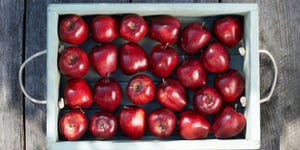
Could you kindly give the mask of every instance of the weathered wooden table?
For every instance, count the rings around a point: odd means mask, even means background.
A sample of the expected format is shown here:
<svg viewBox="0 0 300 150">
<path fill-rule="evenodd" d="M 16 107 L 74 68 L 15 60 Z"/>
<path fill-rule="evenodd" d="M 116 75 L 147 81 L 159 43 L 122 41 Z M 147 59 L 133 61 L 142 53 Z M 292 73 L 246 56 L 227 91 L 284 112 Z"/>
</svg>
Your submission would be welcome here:
<svg viewBox="0 0 300 150">
<path fill-rule="evenodd" d="M 22 95 L 18 82 L 18 70 L 22 62 L 31 55 L 46 48 L 46 21 L 47 5 L 50 3 L 73 2 L 115 2 L 124 3 L 145 2 L 141 0 L 76 0 L 72 1 L 54 0 L 43 1 L 29 0 L 0 0 L 0 150 L 39 150 L 46 149 L 45 136 L 46 126 L 45 118 L 46 111 L 45 106 L 31 103 Z M 296 94 L 300 93 L 300 82 L 299 78 L 300 74 L 300 51 L 295 44 L 300 44 L 300 2 L 297 0 L 291 0 L 287 1 L 281 0 L 262 1 L 248 0 L 246 2 L 258 3 L 259 7 L 259 29 L 260 47 L 267 49 L 273 54 L 277 62 L 279 69 L 279 74 L 278 83 L 273 96 L 270 102 L 261 105 L 261 149 L 299 149 L 300 123 L 300 96 Z M 46 94 L 46 84 L 45 80 L 46 70 L 45 57 L 41 57 L 27 66 L 24 77 L 26 87 L 30 93 L 36 97 L 45 98 Z M 261 89 L 262 95 L 267 92 L 272 79 L 271 67 L 269 62 L 263 57 L 261 57 Z M 245 2 L 241 0 L 146 0 L 146 2 L 167 2 L 169 3 L 182 2 Z"/>
</svg>

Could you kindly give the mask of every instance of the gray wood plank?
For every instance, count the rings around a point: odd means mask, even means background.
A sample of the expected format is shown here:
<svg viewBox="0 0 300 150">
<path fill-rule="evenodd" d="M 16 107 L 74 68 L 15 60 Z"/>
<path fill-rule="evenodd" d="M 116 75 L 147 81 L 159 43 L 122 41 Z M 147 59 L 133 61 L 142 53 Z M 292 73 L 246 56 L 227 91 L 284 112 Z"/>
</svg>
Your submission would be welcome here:
<svg viewBox="0 0 300 150">
<path fill-rule="evenodd" d="M 212 2 L 216 2 L 217 4 L 218 0 L 132 0 L 132 3 L 198 3 L 203 2 L 203 3 L 207 2 L 208 3 Z"/>
<path fill-rule="evenodd" d="M 24 145 L 23 110 L 23 97 L 20 90 L 18 82 L 18 70 L 22 61 L 23 47 L 23 25 L 24 1 L 13 0 L 11 1 L 1 1 L 0 4 L 0 70 L 0 149 L 5 150 L 19 150 L 23 149 Z"/>
<path fill-rule="evenodd" d="M 43 1 L 27 0 L 26 11 L 26 32 L 25 57 L 27 58 L 33 54 L 46 48 L 46 41 L 47 5 L 50 3 L 67 3 L 74 2 L 72 3 L 89 2 L 93 3 L 98 2 L 129 2 L 126 0 L 74 0 L 73 1 L 69 0 L 65 1 L 61 0 L 53 0 Z M 26 145 L 26 149 L 31 150 L 41 150 L 46 149 L 46 111 L 46 107 L 42 105 L 33 104 L 26 99 L 25 106 L 25 113 Z M 37 59 L 26 68 L 25 77 L 25 85 L 29 92 L 37 98 L 46 99 L 46 57 L 44 56 Z"/>
<path fill-rule="evenodd" d="M 300 116 L 299 118 L 300 110 L 300 99 L 297 93 L 300 91 L 300 82 L 299 78 L 300 58 L 299 59 L 300 52 L 296 46 L 300 43 L 300 38 L 299 33 L 300 29 L 299 25 L 300 21 L 300 5 L 297 0 L 287 1 L 274 0 L 272 1 L 258 1 L 260 14 L 259 17 L 260 21 L 259 25 L 260 29 L 260 47 L 267 49 L 272 53 L 277 61 L 279 69 L 279 78 L 275 92 L 270 102 L 261 106 L 261 149 L 298 149 L 300 145 L 298 138 L 300 135 Z M 271 82 L 272 79 L 271 64 L 264 55 L 261 59 L 261 89 L 262 93 L 266 93 Z M 241 2 L 238 0 L 222 0 L 222 2 Z M 256 2 L 251 0 L 250 0 L 246 2 Z"/>
</svg>

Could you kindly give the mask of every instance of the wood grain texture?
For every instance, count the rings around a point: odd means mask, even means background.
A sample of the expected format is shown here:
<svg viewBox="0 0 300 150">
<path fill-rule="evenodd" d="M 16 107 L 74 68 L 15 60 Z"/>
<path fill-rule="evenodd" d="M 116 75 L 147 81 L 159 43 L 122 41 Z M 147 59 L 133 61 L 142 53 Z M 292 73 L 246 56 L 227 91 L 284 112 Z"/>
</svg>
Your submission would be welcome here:
<svg viewBox="0 0 300 150">
<path fill-rule="evenodd" d="M 22 18 L 24 2 L 14 1 L 0 1 L 0 8 L 1 19 L 0 24 L 0 33 L 5 36 L 0 36 L 0 113 L 0 144 L 4 146 L 2 149 L 21 149 L 25 146 L 24 141 L 26 142 L 26 149 L 46 149 L 45 136 L 45 118 L 46 111 L 45 106 L 41 106 L 33 104 L 26 99 L 25 106 L 25 114 L 23 114 L 23 105 L 22 96 L 19 89 L 17 81 L 17 71 L 22 59 L 22 41 L 25 40 L 25 59 L 46 47 L 46 9 L 48 3 L 89 2 L 129 2 L 116 0 L 112 1 L 82 0 L 69 1 L 57 0 L 40 1 L 32 0 L 26 0 L 26 18 Z M 271 101 L 261 106 L 261 149 L 296 149 L 300 146 L 296 138 L 300 136 L 300 108 L 300 99 L 297 94 L 300 90 L 299 78 L 300 74 L 300 51 L 296 48 L 296 44 L 300 43 L 299 31 L 300 11 L 299 13 L 300 3 L 296 0 L 287 1 L 279 0 L 264 1 L 248 0 L 244 1 L 238 0 L 222 0 L 222 2 L 257 2 L 259 6 L 260 31 L 260 47 L 267 49 L 273 54 L 278 64 L 280 73 L 276 89 Z M 25 76 L 25 81 L 26 87 L 31 94 L 38 98 L 45 98 L 46 94 L 46 66 L 45 62 L 46 57 L 42 57 L 27 66 Z M 262 56 L 261 61 L 261 87 L 262 93 L 266 93 L 271 82 L 272 78 L 271 65 L 266 57 Z M 218 2 L 218 0 L 165 0 L 161 1 L 155 0 L 132 0 L 132 2 L 163 2 L 167 3 L 176 2 Z M 22 36 L 22 21 L 26 20 L 26 36 L 24 40 Z M 22 123 L 23 115 L 25 115 L 25 125 Z M 24 138 L 23 126 L 25 126 L 25 136 Z M 10 130 L 7 132 L 8 126 Z"/>
<path fill-rule="evenodd" d="M 213 3 L 213 2 L 217 3 L 219 1 L 217 0 L 132 0 L 132 3 Z"/>
<path fill-rule="evenodd" d="M 23 24 L 24 2 L 16 0 L 8 1 L 1 1 L 0 2 L 0 67 L 0 150 L 18 150 L 23 149 L 24 145 L 24 140 L 23 105 L 23 97 L 20 90 L 18 82 L 18 70 L 20 65 L 22 61 L 23 47 Z"/>
<path fill-rule="evenodd" d="M 47 5 L 50 3 L 83 3 L 91 2 L 89 3 L 112 2 L 129 2 L 126 0 L 68 0 L 67 1 L 61 0 L 35 1 L 37 0 L 27 0 L 26 7 L 26 22 L 25 53 L 25 57 L 27 58 L 37 52 L 42 50 L 46 48 L 46 44 L 47 12 Z M 31 150 L 41 150 L 46 149 L 46 144 L 45 140 L 46 134 L 46 107 L 42 105 L 33 104 L 26 98 L 25 105 L 25 135 L 26 149 Z M 25 73 L 25 85 L 29 92 L 37 98 L 42 99 L 46 99 L 46 57 L 42 56 L 31 63 L 29 63 Z"/>
<path fill-rule="evenodd" d="M 299 149 L 300 143 L 299 144 L 300 128 L 299 130 L 300 122 L 300 99 L 297 93 L 300 91 L 300 82 L 299 78 L 300 72 L 300 57 L 299 59 L 300 52 L 295 45 L 300 43 L 300 38 L 299 33 L 300 29 L 299 25 L 300 21 L 300 3 L 296 0 L 289 1 L 275 0 L 271 1 L 257 1 L 259 7 L 260 47 L 268 50 L 275 56 L 279 70 L 279 76 L 275 92 L 269 103 L 261 105 L 261 149 Z M 261 88 L 262 94 L 267 93 L 269 89 L 273 75 L 272 72 L 272 65 L 266 56 L 262 56 L 260 60 L 261 68 L 260 74 L 261 76 Z M 241 2 L 238 0 L 222 0 L 222 2 Z M 256 2 L 251 0 L 250 0 L 246 2 Z"/>
</svg>

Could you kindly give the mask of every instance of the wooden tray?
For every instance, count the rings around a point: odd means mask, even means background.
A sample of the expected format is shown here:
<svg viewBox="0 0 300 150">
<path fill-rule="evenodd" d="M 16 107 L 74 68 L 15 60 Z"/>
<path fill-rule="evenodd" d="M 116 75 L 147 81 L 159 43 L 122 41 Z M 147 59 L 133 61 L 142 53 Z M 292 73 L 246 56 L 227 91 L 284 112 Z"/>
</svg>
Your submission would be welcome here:
<svg viewBox="0 0 300 150">
<path fill-rule="evenodd" d="M 139 149 L 231 149 L 256 149 L 260 147 L 260 114 L 259 69 L 258 38 L 258 8 L 256 4 L 50 4 L 48 8 L 47 41 L 47 137 L 48 149 L 53 150 L 73 150 L 78 149 L 82 150 L 113 149 L 128 149 L 132 150 Z M 112 15 L 117 18 L 121 18 L 125 14 L 131 14 L 133 13 L 141 15 L 147 20 L 152 16 L 159 15 L 171 15 L 180 19 L 183 28 L 189 22 L 194 21 L 205 22 L 205 25 L 210 31 L 213 21 L 217 18 L 223 15 L 237 15 L 244 20 L 244 37 L 242 45 L 239 45 L 232 48 L 228 49 L 230 56 L 230 67 L 238 70 L 245 76 L 246 84 L 245 96 L 247 100 L 247 108 L 238 107 L 239 111 L 243 111 L 247 121 L 246 129 L 243 133 L 231 139 L 215 139 L 211 133 L 207 139 L 199 140 L 183 140 L 175 132 L 170 138 L 163 140 L 156 138 L 147 131 L 141 140 L 130 140 L 122 136 L 119 131 L 116 136 L 111 139 L 103 141 L 99 141 L 93 138 L 88 131 L 80 141 L 67 141 L 58 134 L 58 119 L 60 115 L 68 111 L 68 108 L 58 109 L 58 101 L 62 96 L 62 92 L 68 78 L 60 75 L 57 65 L 58 55 L 58 50 L 60 45 L 68 46 L 70 45 L 60 42 L 58 34 L 58 24 L 63 15 L 72 14 L 76 14 L 80 15 L 87 21 L 96 15 Z M 122 105 L 129 105 L 131 104 L 126 95 L 125 90 L 127 83 L 132 76 L 124 75 L 119 69 L 110 76 L 122 84 L 123 96 Z M 145 49 L 145 51 L 149 54 L 152 47 L 158 43 L 146 37 L 138 43 Z M 94 83 L 100 78 L 90 66 L 89 73 L 84 77 L 89 83 L 92 88 Z M 81 47 L 88 53 L 93 47 L 98 44 L 89 38 Z M 149 104 L 143 106 L 147 112 L 160 107 L 158 102 L 155 100 Z M 94 104 L 91 109 L 86 111 L 88 117 L 93 113 L 100 110 Z M 127 41 L 119 38 L 113 42 L 118 48 Z M 241 56 L 238 52 L 238 48 L 243 45 L 247 51 L 245 56 Z M 161 79 L 152 75 L 150 71 L 142 72 L 150 76 L 157 84 Z M 209 74 L 209 79 L 208 86 L 212 86 L 212 84 L 215 74 Z M 180 54 L 184 54 L 176 45 L 172 45 Z M 191 101 L 186 108 L 192 108 Z M 189 90 L 190 101 L 193 93 Z"/>
</svg>

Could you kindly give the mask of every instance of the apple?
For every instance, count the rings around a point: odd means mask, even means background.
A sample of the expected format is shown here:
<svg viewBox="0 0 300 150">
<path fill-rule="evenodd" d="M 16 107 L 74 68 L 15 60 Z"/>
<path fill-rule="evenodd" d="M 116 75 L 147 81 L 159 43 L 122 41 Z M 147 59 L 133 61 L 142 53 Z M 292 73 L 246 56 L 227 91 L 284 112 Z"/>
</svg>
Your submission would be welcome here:
<svg viewBox="0 0 300 150">
<path fill-rule="evenodd" d="M 179 127 L 178 132 L 181 137 L 185 139 L 191 140 L 196 139 L 200 139 L 205 138 L 207 137 L 210 130 L 210 125 L 209 123 L 204 116 L 197 112 L 192 110 L 185 110 L 180 114 L 179 121 Z"/>
<path fill-rule="evenodd" d="M 233 102 L 240 98 L 245 88 L 245 81 L 243 77 L 239 72 L 239 71 L 232 69 L 229 70 L 219 75 L 215 78 L 214 85 L 215 89 L 220 93 L 224 101 L 229 102 Z"/>
<path fill-rule="evenodd" d="M 111 42 L 119 36 L 118 32 L 117 23 L 117 22 L 113 17 L 109 16 L 97 16 L 92 19 L 90 26 L 92 32 L 92 36 L 95 41 L 98 42 L 103 43 L 107 43 Z"/>
<path fill-rule="evenodd" d="M 92 65 L 96 72 L 101 76 L 107 76 L 113 72 L 117 69 L 118 57 L 118 51 L 115 45 L 110 43 L 108 44 L 106 44 L 99 46 L 94 47 L 91 51 L 89 55 L 89 58 Z"/>
<path fill-rule="evenodd" d="M 176 124 L 176 115 L 170 110 L 166 108 L 160 108 L 156 109 L 149 114 L 147 118 L 147 124 L 149 129 L 152 134 L 160 138 L 165 138 L 171 135 L 173 132 L 175 128 Z"/>
<path fill-rule="evenodd" d="M 229 47 L 232 47 L 239 43 L 241 41 L 243 34 L 243 27 L 241 22 L 238 18 L 229 16 L 230 17 L 226 17 L 218 19 L 214 22 L 213 27 L 213 32 L 217 39 L 225 45 Z"/>
<path fill-rule="evenodd" d="M 177 51 L 168 45 L 158 44 L 152 48 L 150 56 L 150 64 L 151 70 L 153 74 L 160 77 L 165 78 L 171 75 L 173 71 L 176 67 L 178 62 L 179 57 Z"/>
<path fill-rule="evenodd" d="M 76 15 L 70 15 L 61 20 L 61 21 L 59 25 L 59 36 L 62 41 L 72 44 L 81 44 L 87 39 L 88 35 L 88 26 L 86 23 L 80 16 Z"/>
<path fill-rule="evenodd" d="M 112 112 L 117 109 L 117 108 L 120 104 L 122 99 L 122 90 L 120 85 L 118 82 L 111 78 L 100 78 L 96 83 L 94 86 L 93 92 L 93 96 L 94 100 L 99 108 L 104 111 Z"/>
<path fill-rule="evenodd" d="M 144 109 L 142 107 L 138 106 L 124 106 L 121 110 L 119 114 L 119 122 L 121 131 L 123 135 L 133 140 L 136 139 L 134 140 L 140 139 L 143 135 L 145 131 L 146 125 L 146 113 Z"/>
<path fill-rule="evenodd" d="M 188 100 L 188 96 L 184 88 L 178 80 L 173 78 L 167 78 L 166 80 L 162 79 L 164 80 L 158 84 L 156 88 L 156 98 L 160 104 L 174 111 L 178 111 L 182 110 L 184 106 L 186 106 Z"/>
<path fill-rule="evenodd" d="M 206 49 L 201 55 L 200 57 L 205 68 L 207 70 L 210 72 L 215 73 L 221 73 L 225 71 L 229 68 L 229 56 L 226 49 L 225 48 L 221 43 L 217 42 L 211 42 Z"/>
<path fill-rule="evenodd" d="M 206 85 L 208 79 L 207 75 L 203 66 L 197 59 L 193 58 L 186 58 L 188 59 L 184 59 L 177 69 L 176 73 L 179 80 L 184 86 L 190 89 L 194 90 L 203 86 Z"/>
<path fill-rule="evenodd" d="M 144 21 L 143 17 L 140 16 L 135 14 L 131 14 L 123 17 L 120 23 L 120 34 L 122 38 L 131 42 L 135 42 L 135 43 L 139 41 L 147 34 L 148 30 L 148 26 L 146 22 Z"/>
<path fill-rule="evenodd" d="M 114 136 L 117 130 L 118 126 L 117 118 L 112 114 L 108 112 L 95 112 L 91 117 L 89 125 L 90 132 L 91 132 L 93 136 L 99 140 L 109 139 L 110 138 Z"/>
<path fill-rule="evenodd" d="M 155 86 L 152 80 L 149 76 L 143 74 L 139 74 L 131 78 L 131 79 L 128 84 L 126 89 L 126 93 L 129 99 L 133 104 L 140 105 L 145 104 L 153 100 L 155 96 Z"/>
<path fill-rule="evenodd" d="M 68 81 L 66 86 L 64 90 L 64 101 L 67 106 L 72 109 L 86 109 L 90 108 L 93 103 L 93 100 L 91 91 L 89 86 L 87 82 L 81 78 L 77 78 L 75 79 L 71 79 Z"/>
<path fill-rule="evenodd" d="M 82 77 L 87 74 L 89 67 L 89 62 L 87 53 L 78 47 L 74 46 L 69 46 L 71 47 L 68 47 L 60 54 L 58 63 L 59 69 L 62 74 L 71 78 L 77 78 Z"/>
<path fill-rule="evenodd" d="M 155 40 L 165 44 L 173 44 L 177 42 L 179 30 L 180 30 L 181 24 L 179 20 L 172 16 L 164 15 L 162 16 L 152 17 L 149 22 L 149 37 Z"/>
<path fill-rule="evenodd" d="M 179 48 L 184 51 L 188 54 L 193 54 L 199 51 L 209 42 L 211 38 L 211 33 L 203 26 L 205 25 L 198 22 L 193 22 L 189 24 L 183 29 L 183 30 L 180 35 L 180 38 L 178 44 Z"/>
<path fill-rule="evenodd" d="M 205 87 L 195 92 L 193 98 L 193 106 L 195 110 L 203 114 L 213 114 L 217 113 L 220 109 L 222 105 L 222 98 L 220 94 L 214 89 L 209 87 Z"/>
<path fill-rule="evenodd" d="M 233 137 L 241 133 L 245 126 L 246 122 L 246 120 L 244 116 L 240 113 L 235 111 L 232 107 L 227 105 L 220 111 L 216 117 L 212 126 L 212 130 L 214 134 L 217 138 L 228 138 Z"/>
<path fill-rule="evenodd" d="M 120 68 L 124 73 L 128 75 L 147 70 L 149 67 L 149 63 L 147 55 L 143 49 L 143 48 L 138 45 L 137 43 L 130 42 L 125 44 L 120 48 L 119 54 Z"/>
<path fill-rule="evenodd" d="M 71 110 L 62 116 L 59 120 L 59 133 L 68 140 L 77 140 L 81 138 L 87 130 L 88 126 L 88 121 L 84 113 L 78 110 Z"/>
</svg>

